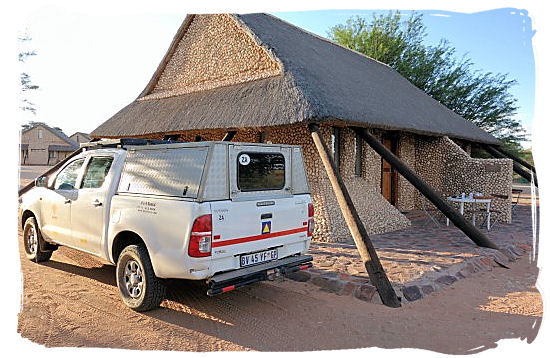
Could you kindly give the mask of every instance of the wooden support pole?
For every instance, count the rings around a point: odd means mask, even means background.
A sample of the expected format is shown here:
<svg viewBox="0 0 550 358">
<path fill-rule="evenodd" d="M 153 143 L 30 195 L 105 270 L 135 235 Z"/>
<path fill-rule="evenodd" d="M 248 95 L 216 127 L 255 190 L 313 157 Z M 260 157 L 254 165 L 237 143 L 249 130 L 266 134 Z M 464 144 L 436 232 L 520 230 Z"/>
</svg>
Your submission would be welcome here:
<svg viewBox="0 0 550 358">
<path fill-rule="evenodd" d="M 81 153 L 83 149 L 81 148 L 80 148 L 75 151 L 71 153 L 64 159 L 55 165 L 47 171 L 41 175 L 39 176 L 48 176 L 53 173 L 69 160 L 75 156 Z M 22 188 L 18 191 L 18 196 L 21 196 L 35 186 L 35 184 L 34 179 L 33 181 Z"/>
<path fill-rule="evenodd" d="M 365 228 L 357 213 L 350 196 L 340 176 L 337 171 L 326 144 L 319 132 L 319 128 L 318 124 L 313 123 L 308 125 L 310 131 L 315 145 L 318 151 L 332 186 L 344 218 L 364 264 L 371 281 L 377 289 L 380 297 L 384 305 L 391 307 L 400 307 L 401 303 L 389 281 L 386 275 L 373 245 L 369 238 Z"/>
<path fill-rule="evenodd" d="M 525 170 L 512 158 L 507 156 L 502 152 L 491 146 L 487 145 L 482 145 L 483 149 L 491 155 L 496 158 L 508 158 L 513 160 L 513 170 L 519 175 L 525 179 L 529 182 L 533 181 L 535 186 L 538 187 L 538 183 L 537 178 L 535 173 L 530 173 Z"/>
<path fill-rule="evenodd" d="M 535 173 L 536 173 L 535 167 L 529 163 L 513 154 L 507 151 L 500 147 L 492 146 L 491 147 L 495 149 L 501 153 L 505 156 L 509 158 Z"/>
<path fill-rule="evenodd" d="M 234 137 L 236 135 L 237 131 L 228 131 L 223 138 L 222 141 L 231 141 Z"/>
<path fill-rule="evenodd" d="M 411 168 L 391 152 L 381 143 L 363 128 L 352 128 L 358 135 L 385 160 L 392 166 L 433 204 L 462 231 L 475 243 L 479 246 L 495 249 L 499 249 L 497 245 L 495 244 L 485 235 L 473 225 L 436 193 L 434 189 L 420 178 Z"/>
</svg>

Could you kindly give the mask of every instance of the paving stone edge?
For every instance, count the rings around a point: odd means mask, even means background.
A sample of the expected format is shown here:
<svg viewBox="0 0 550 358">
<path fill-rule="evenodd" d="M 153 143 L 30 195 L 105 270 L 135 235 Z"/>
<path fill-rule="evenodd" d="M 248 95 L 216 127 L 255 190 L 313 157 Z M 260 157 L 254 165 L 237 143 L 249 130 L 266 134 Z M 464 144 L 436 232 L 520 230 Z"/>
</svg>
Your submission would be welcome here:
<svg viewBox="0 0 550 358">
<path fill-rule="evenodd" d="M 481 248 L 482 254 L 466 260 L 460 264 L 452 265 L 442 270 L 430 272 L 421 279 L 404 284 L 391 284 L 403 304 L 416 301 L 453 284 L 457 281 L 480 273 L 490 271 L 494 268 L 507 267 L 507 263 L 513 262 L 532 249 L 530 245 L 523 243 L 507 244 L 499 250 Z M 293 281 L 307 282 L 319 287 L 321 291 L 332 293 L 343 296 L 349 295 L 361 300 L 368 302 L 382 304 L 375 287 L 366 278 L 359 278 L 345 273 L 329 272 L 314 268 L 304 271 L 300 271 L 286 276 Z"/>
</svg>

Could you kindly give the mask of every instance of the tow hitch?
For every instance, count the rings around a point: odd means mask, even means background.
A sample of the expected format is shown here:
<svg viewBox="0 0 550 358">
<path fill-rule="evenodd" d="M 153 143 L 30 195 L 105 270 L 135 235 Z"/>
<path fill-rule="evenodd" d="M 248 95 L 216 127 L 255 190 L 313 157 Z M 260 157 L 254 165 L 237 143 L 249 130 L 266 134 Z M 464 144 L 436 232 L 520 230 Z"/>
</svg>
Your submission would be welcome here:
<svg viewBox="0 0 550 358">
<path fill-rule="evenodd" d="M 274 280 L 287 274 L 298 271 L 308 269 L 312 267 L 312 256 L 294 256 L 258 265 L 215 275 L 208 281 L 209 287 L 207 295 L 212 296 L 223 293 L 254 283 L 266 280 Z"/>
</svg>

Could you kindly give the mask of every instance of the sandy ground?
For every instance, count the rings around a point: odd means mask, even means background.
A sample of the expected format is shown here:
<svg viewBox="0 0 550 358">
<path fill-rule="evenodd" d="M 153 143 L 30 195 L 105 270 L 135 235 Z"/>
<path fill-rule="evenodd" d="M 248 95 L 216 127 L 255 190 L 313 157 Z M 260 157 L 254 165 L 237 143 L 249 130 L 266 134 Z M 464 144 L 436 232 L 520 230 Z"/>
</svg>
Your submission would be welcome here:
<svg viewBox="0 0 550 358">
<path fill-rule="evenodd" d="M 542 300 L 534 286 L 538 270 L 525 256 L 508 269 L 501 268 L 461 280 L 448 288 L 398 309 L 391 309 L 381 305 L 363 302 L 349 296 L 339 296 L 319 291 L 317 286 L 291 281 L 262 283 L 215 297 L 206 297 L 204 286 L 198 283 L 174 282 L 169 285 L 169 296 L 160 309 L 142 314 L 127 309 L 119 299 L 114 277 L 114 268 L 88 255 L 66 248 L 60 248 L 48 263 L 38 264 L 26 260 L 23 253 L 21 234 L 19 237 L 21 262 L 24 284 L 18 331 L 22 337 L 46 346 L 68 346 L 105 347 L 150 350 L 180 350 L 203 351 L 228 350 L 293 351 L 372 347 L 396 348 L 413 347 L 448 353 L 465 353 L 493 348 L 499 339 L 521 337 L 530 342 L 536 337 L 542 317 Z"/>
</svg>

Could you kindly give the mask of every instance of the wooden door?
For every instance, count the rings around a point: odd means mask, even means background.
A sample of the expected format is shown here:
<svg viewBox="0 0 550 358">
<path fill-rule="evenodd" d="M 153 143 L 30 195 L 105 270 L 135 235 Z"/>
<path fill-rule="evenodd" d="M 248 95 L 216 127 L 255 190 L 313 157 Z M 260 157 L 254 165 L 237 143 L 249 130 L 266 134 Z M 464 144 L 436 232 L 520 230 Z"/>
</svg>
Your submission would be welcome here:
<svg viewBox="0 0 550 358">
<path fill-rule="evenodd" d="M 398 173 L 389 163 L 382 159 L 381 162 L 381 192 L 384 197 L 393 205 L 397 205 L 397 193 Z M 396 154 L 397 150 L 397 136 L 383 136 L 382 141 L 383 145 L 393 153 Z"/>
</svg>

